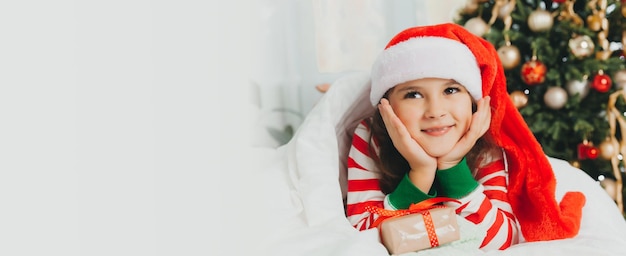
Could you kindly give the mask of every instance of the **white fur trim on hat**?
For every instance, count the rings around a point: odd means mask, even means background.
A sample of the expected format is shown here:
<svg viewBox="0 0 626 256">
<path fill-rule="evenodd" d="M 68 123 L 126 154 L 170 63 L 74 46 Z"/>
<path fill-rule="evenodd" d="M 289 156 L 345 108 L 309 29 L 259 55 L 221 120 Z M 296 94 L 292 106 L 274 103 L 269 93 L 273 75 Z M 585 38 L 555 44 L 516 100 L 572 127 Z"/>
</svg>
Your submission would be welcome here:
<svg viewBox="0 0 626 256">
<path fill-rule="evenodd" d="M 373 66 L 371 76 L 372 82 L 370 96 L 370 100 L 373 106 L 377 105 L 386 91 L 399 84 L 410 81 L 423 78 L 434 78 L 453 79 L 465 87 L 473 98 L 478 99 L 482 98 L 482 86 L 481 73 L 474 55 L 466 45 L 458 41 L 441 37 L 415 37 L 389 47 L 379 55 Z"/>
</svg>

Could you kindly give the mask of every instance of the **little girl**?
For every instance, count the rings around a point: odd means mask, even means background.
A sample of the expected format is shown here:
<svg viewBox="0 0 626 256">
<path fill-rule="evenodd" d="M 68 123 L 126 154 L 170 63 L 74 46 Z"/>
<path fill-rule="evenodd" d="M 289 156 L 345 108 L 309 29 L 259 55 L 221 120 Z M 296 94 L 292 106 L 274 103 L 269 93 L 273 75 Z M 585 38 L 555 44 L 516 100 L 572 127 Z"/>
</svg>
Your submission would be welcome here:
<svg viewBox="0 0 626 256">
<path fill-rule="evenodd" d="M 370 100 L 376 111 L 372 117 L 362 121 L 355 130 L 348 160 L 347 217 L 354 227 L 360 230 L 369 229 L 379 216 L 366 210 L 367 206 L 383 207 L 390 210 L 407 209 L 411 204 L 435 197 L 448 197 L 459 201 L 444 203 L 456 209 L 456 213 L 484 230 L 486 235 L 480 247 L 484 250 L 503 250 L 518 242 L 560 239 L 573 237 L 578 233 L 585 196 L 579 192 L 567 192 L 559 205 L 555 198 L 555 179 L 548 158 L 508 96 L 504 72 L 494 47 L 487 41 L 470 33 L 461 26 L 454 24 L 441 24 L 410 28 L 401 32 L 392 39 L 372 67 Z"/>
</svg>

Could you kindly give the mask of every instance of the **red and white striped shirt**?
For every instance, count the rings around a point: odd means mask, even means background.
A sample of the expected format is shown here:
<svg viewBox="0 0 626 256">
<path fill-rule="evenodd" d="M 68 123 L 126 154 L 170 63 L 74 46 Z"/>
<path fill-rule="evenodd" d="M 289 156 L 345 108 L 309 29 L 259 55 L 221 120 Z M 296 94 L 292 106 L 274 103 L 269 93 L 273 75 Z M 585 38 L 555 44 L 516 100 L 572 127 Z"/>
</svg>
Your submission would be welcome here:
<svg viewBox="0 0 626 256">
<path fill-rule="evenodd" d="M 480 247 L 483 251 L 494 250 L 503 250 L 518 242 L 518 227 L 510 205 L 507 198 L 507 188 L 508 176 L 503 159 L 499 159 L 488 164 L 477 171 L 475 176 L 478 186 L 472 192 L 465 196 L 457 199 L 461 204 L 450 202 L 445 204 L 456 209 L 456 213 L 486 231 L 486 235 Z M 370 131 L 366 122 L 362 121 L 356 128 L 349 153 L 348 168 L 347 218 L 353 226 L 359 230 L 370 229 L 378 216 L 365 210 L 366 206 L 384 207 L 386 209 L 395 209 L 389 202 L 389 195 L 385 195 L 380 188 L 378 180 L 378 169 L 374 160 L 370 155 L 369 146 Z M 374 144 L 374 149 L 377 154 L 379 148 Z"/>
</svg>

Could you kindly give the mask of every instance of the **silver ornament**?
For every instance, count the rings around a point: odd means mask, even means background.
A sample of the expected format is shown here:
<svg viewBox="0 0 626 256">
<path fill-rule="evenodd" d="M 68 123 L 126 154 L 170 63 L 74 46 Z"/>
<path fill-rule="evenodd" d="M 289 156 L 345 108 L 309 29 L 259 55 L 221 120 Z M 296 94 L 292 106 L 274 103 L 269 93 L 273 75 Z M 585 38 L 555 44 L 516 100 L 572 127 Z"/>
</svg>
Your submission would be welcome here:
<svg viewBox="0 0 626 256">
<path fill-rule="evenodd" d="M 567 104 L 568 96 L 566 90 L 560 87 L 556 86 L 553 86 L 548 89 L 544 95 L 544 101 L 546 105 L 550 108 L 555 109 L 560 109 L 565 106 L 566 102 Z"/>
<path fill-rule="evenodd" d="M 586 35 L 582 35 L 584 36 L 577 36 L 573 38 L 572 38 L 568 41 L 568 45 L 571 51 L 576 57 L 581 58 L 588 56 L 594 53 L 594 49 L 595 45 L 590 37 Z"/>
<path fill-rule="evenodd" d="M 613 157 L 617 156 L 619 148 L 619 144 L 616 140 L 612 140 L 607 138 L 597 148 L 601 151 L 600 152 L 599 156 L 603 159 L 607 160 L 611 160 Z"/>
<path fill-rule="evenodd" d="M 498 47 L 497 53 L 500 59 L 504 69 L 507 70 L 514 68 L 520 63 L 521 59 L 521 55 L 519 50 L 516 46 L 512 45 L 505 45 L 499 48 Z"/>
<path fill-rule="evenodd" d="M 527 22 L 530 29 L 535 32 L 542 32 L 547 31 L 551 29 L 553 25 L 553 18 L 550 12 L 547 11 L 542 9 L 538 9 L 534 11 L 529 15 Z"/>
<path fill-rule="evenodd" d="M 473 34 L 477 36 L 481 37 L 488 31 L 490 27 L 489 26 L 482 18 L 478 17 L 475 17 L 470 19 L 465 23 L 464 27 Z"/>
<path fill-rule="evenodd" d="M 582 80 L 571 80 L 567 82 L 566 86 L 567 92 L 568 92 L 570 96 L 575 96 L 573 95 L 579 94 L 581 99 L 587 96 L 590 90 L 590 84 L 588 80 L 584 79 Z"/>
</svg>

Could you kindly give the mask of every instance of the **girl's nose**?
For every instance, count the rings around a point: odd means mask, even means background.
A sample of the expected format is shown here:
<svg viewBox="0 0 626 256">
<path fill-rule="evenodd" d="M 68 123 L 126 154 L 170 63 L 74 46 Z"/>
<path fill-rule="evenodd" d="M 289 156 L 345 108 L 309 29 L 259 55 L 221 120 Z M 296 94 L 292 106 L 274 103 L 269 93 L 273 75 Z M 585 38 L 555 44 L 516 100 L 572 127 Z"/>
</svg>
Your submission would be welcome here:
<svg viewBox="0 0 626 256">
<path fill-rule="evenodd" d="M 430 98 L 432 99 L 427 100 L 426 108 L 425 113 L 425 117 L 430 118 L 438 118 L 442 117 L 446 115 L 445 106 L 439 100 Z"/>
</svg>

